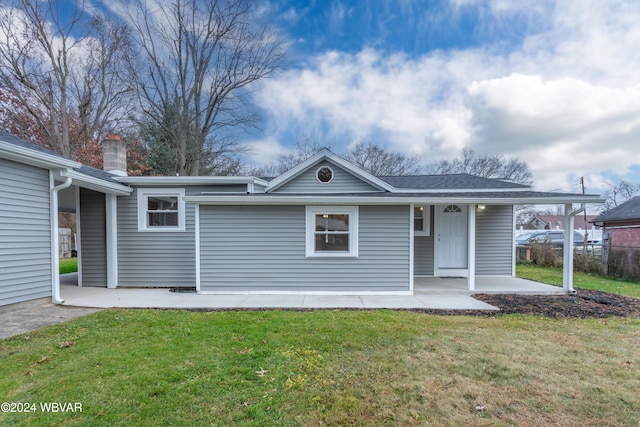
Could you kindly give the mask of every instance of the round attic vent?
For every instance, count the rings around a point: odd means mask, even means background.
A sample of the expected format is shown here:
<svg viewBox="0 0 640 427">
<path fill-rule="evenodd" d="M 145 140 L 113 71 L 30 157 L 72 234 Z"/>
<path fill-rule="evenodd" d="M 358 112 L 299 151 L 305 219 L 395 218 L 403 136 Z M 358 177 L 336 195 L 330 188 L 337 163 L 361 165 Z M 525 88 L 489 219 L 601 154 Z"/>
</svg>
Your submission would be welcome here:
<svg viewBox="0 0 640 427">
<path fill-rule="evenodd" d="M 331 168 L 326 166 L 322 166 L 324 167 L 320 167 L 317 171 L 317 177 L 318 181 L 322 183 L 326 183 L 330 182 L 333 178 L 333 172 Z"/>
</svg>

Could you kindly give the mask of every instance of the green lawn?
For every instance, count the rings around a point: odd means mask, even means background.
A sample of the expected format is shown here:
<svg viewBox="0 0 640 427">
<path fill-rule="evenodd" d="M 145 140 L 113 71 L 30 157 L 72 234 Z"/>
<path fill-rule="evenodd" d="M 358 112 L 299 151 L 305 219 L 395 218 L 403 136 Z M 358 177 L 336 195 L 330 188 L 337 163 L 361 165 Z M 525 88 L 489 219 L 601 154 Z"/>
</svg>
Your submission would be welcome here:
<svg viewBox="0 0 640 427">
<path fill-rule="evenodd" d="M 602 276 L 596 276 L 584 273 L 574 272 L 574 287 L 608 292 L 638 298 L 640 298 L 640 283 L 634 282 L 629 282 L 618 279 Z M 517 277 L 528 279 L 548 284 L 562 286 L 563 278 L 563 273 L 561 269 L 548 268 L 532 265 L 518 264 L 516 267 L 516 273 Z"/>
<path fill-rule="evenodd" d="M 59 273 L 62 274 L 70 273 L 79 271 L 78 270 L 78 259 L 74 257 L 75 258 L 61 258 L 59 261 Z"/>
<path fill-rule="evenodd" d="M 100 426 L 127 425 L 394 425 L 602 425 L 637 426 L 640 403 L 640 319 L 613 318 L 596 320 L 557 319 L 506 314 L 495 317 L 435 316 L 411 312 L 330 310 L 311 312 L 277 311 L 199 312 L 148 310 L 110 310 L 0 341 L 0 395 L 5 402 L 36 403 L 36 413 L 0 413 L 0 425 L 83 425 Z M 39 405 L 50 402 L 82 403 L 82 413 L 43 413 Z"/>
</svg>

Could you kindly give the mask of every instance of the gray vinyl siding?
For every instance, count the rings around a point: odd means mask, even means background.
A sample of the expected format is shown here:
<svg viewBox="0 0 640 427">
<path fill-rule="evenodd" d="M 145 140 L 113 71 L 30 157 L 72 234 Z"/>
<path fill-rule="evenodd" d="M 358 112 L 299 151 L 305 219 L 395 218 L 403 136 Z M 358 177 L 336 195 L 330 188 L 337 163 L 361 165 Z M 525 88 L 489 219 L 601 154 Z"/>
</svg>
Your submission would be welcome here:
<svg viewBox="0 0 640 427">
<path fill-rule="evenodd" d="M 106 223 L 105 194 L 86 189 L 80 188 L 80 257 L 82 265 L 82 286 L 87 286 L 106 287 Z"/>
<path fill-rule="evenodd" d="M 380 190 L 363 181 L 340 167 L 328 161 L 324 161 L 317 164 L 285 184 L 275 190 L 274 193 L 350 193 L 380 191 Z M 333 178 L 329 183 L 322 183 L 317 180 L 316 175 L 317 170 L 324 166 L 328 166 L 334 171 Z"/>
<path fill-rule="evenodd" d="M 52 283 L 49 171 L 0 158 L 0 233 L 0 306 L 51 296 Z"/>
<path fill-rule="evenodd" d="M 513 248 L 514 231 L 513 228 L 513 207 L 510 205 L 503 205 L 497 206 L 487 205 L 485 210 L 477 211 L 476 222 L 476 275 L 489 275 L 512 276 Z"/>
<path fill-rule="evenodd" d="M 430 228 L 431 232 L 429 236 L 424 236 L 418 235 L 414 236 L 414 275 L 421 276 L 432 276 L 434 273 L 434 240 L 433 236 L 434 230 L 434 218 L 433 205 L 430 208 Z"/>
<path fill-rule="evenodd" d="M 341 291 L 409 291 L 409 206 L 360 206 L 359 211 L 359 256 L 355 258 L 305 258 L 305 206 L 200 206 L 201 291 Z"/>
<path fill-rule="evenodd" d="M 186 203 L 185 232 L 168 232 L 138 231 L 137 194 L 137 189 L 129 196 L 118 196 L 118 287 L 195 287 L 195 205 Z M 204 191 L 212 191 L 211 187 L 186 187 L 186 195 L 197 195 Z"/>
</svg>

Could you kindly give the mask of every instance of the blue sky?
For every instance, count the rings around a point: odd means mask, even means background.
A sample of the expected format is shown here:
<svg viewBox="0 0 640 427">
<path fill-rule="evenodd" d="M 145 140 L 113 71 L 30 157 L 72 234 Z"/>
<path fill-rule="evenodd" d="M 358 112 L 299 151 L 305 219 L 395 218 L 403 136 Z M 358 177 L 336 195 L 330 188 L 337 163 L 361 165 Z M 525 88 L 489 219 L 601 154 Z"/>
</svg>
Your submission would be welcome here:
<svg viewBox="0 0 640 427">
<path fill-rule="evenodd" d="M 457 157 L 467 147 L 479 154 L 499 154 L 516 157 L 530 165 L 537 190 L 576 192 L 583 175 L 588 192 L 601 193 L 623 180 L 640 183 L 640 0 L 256 0 L 260 16 L 278 28 L 288 47 L 289 59 L 287 68 L 251 88 L 251 99 L 263 117 L 262 130 L 242 138 L 254 153 L 245 160 L 256 165 L 272 162 L 281 154 L 291 152 L 305 137 L 342 155 L 361 141 L 385 145 L 391 150 L 417 154 L 424 162 Z M 121 3 L 110 2 L 105 4 L 115 13 Z"/>
<path fill-rule="evenodd" d="M 640 3 L 636 0 L 451 0 L 429 1 L 396 0 L 308 1 L 276 0 L 262 2 L 262 13 L 275 23 L 289 44 L 289 66 L 278 75 L 261 83 L 253 98 L 263 115 L 263 132 L 245 141 L 254 149 L 253 162 L 267 162 L 288 151 L 305 135 L 341 154 L 360 141 L 376 142 L 394 150 L 419 154 L 425 162 L 458 156 L 466 146 L 481 154 L 500 153 L 526 161 L 534 174 L 536 190 L 578 191 L 579 177 L 584 176 L 588 191 L 599 193 L 623 179 L 640 184 L 640 23 Z"/>
</svg>

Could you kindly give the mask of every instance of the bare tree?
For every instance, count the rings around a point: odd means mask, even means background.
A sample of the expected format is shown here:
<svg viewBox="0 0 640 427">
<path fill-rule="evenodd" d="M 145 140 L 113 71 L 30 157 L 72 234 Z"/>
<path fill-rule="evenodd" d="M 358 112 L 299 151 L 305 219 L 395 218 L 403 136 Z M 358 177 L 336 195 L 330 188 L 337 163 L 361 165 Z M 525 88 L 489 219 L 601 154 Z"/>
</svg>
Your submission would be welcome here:
<svg viewBox="0 0 640 427">
<path fill-rule="evenodd" d="M 345 159 L 364 170 L 376 176 L 402 175 L 419 174 L 421 169 L 420 160 L 416 155 L 408 155 L 392 151 L 382 146 L 369 142 L 360 142 L 349 152 L 345 155 Z M 324 148 L 328 148 L 311 139 L 309 135 L 304 135 L 302 141 L 297 141 L 294 151 L 287 154 L 279 155 L 276 161 L 264 166 L 248 170 L 249 175 L 270 177 L 279 175 L 291 169 Z"/>
<path fill-rule="evenodd" d="M 296 141 L 296 146 L 293 152 L 279 155 L 275 161 L 263 166 L 251 168 L 246 172 L 251 176 L 274 177 L 282 174 L 286 172 L 320 151 L 324 148 L 331 148 L 323 146 L 308 135 L 304 134 L 302 141 Z"/>
<path fill-rule="evenodd" d="M 400 152 L 394 152 L 380 145 L 369 142 L 359 142 L 346 156 L 347 160 L 364 170 L 376 176 L 391 176 L 419 174 L 421 170 L 420 158 L 416 155 L 406 155 Z"/>
<path fill-rule="evenodd" d="M 151 120 L 164 128 L 176 153 L 179 175 L 198 175 L 203 153 L 218 151 L 214 145 L 237 132 L 239 128 L 254 126 L 259 117 L 248 105 L 245 98 L 253 83 L 271 75 L 282 66 L 285 56 L 283 46 L 275 32 L 266 24 L 258 24 L 256 17 L 256 6 L 252 0 L 184 0 L 148 2 L 144 0 L 122 3 L 139 45 L 140 58 L 131 56 L 129 63 L 131 79 L 136 83 L 137 91 L 145 113 Z"/>
<path fill-rule="evenodd" d="M 521 161 L 516 158 L 506 158 L 501 154 L 477 156 L 472 149 L 465 148 L 460 157 L 452 160 L 443 160 L 427 164 L 425 169 L 428 174 L 449 174 L 466 173 L 472 175 L 488 178 L 494 178 L 510 180 L 516 183 L 531 186 L 533 183 L 533 176 L 526 162 Z M 516 214 L 519 221 L 534 209 L 528 205 L 516 205 Z"/>
<path fill-rule="evenodd" d="M 506 158 L 501 154 L 477 156 L 472 149 L 465 148 L 460 157 L 452 160 L 443 160 L 430 163 L 425 167 L 428 174 L 447 174 L 464 173 L 487 178 L 494 178 L 510 180 L 516 183 L 527 185 L 533 184 L 533 176 L 529 169 L 527 164 L 515 158 Z"/>
<path fill-rule="evenodd" d="M 3 111 L 14 124 L 24 120 L 19 114 L 28 114 L 40 132 L 45 135 L 50 148 L 67 157 L 73 157 L 73 142 L 78 140 L 97 139 L 111 131 L 116 111 L 124 115 L 122 98 L 126 92 L 126 86 L 114 70 L 117 66 L 116 53 L 127 45 L 127 35 L 122 29 L 113 27 L 107 19 L 88 15 L 83 1 L 78 2 L 70 14 L 67 3 L 63 6 L 56 0 L 50 1 L 14 0 L 5 4 L 0 11 L 0 84 L 21 107 L 17 110 L 7 110 Z"/>
<path fill-rule="evenodd" d="M 640 185 L 636 185 L 628 181 L 622 180 L 617 185 L 610 184 L 610 189 L 604 192 L 602 196 L 605 200 L 602 210 L 605 211 L 609 210 L 630 199 L 640 193 Z"/>
<path fill-rule="evenodd" d="M 78 119 L 80 127 L 78 131 L 80 140 L 100 139 L 107 132 L 120 131 L 125 127 L 131 125 L 127 121 L 134 111 L 132 86 L 126 80 L 124 64 L 126 60 L 131 54 L 131 40 L 128 26 L 121 24 L 116 25 L 103 16 L 96 15 L 89 24 L 90 37 L 85 38 L 83 42 L 85 53 L 82 58 L 82 72 L 74 75 L 72 81 L 73 85 L 72 92 L 77 103 Z"/>
</svg>

